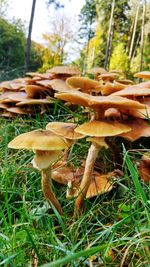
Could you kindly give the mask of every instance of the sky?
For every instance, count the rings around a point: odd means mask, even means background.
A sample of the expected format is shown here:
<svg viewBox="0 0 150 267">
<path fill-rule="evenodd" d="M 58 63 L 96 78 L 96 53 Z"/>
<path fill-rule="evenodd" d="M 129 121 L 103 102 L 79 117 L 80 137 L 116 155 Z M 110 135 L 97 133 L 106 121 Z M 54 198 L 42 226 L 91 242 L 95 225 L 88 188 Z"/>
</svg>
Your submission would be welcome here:
<svg viewBox="0 0 150 267">
<path fill-rule="evenodd" d="M 45 0 L 37 0 L 36 3 L 34 22 L 32 32 L 32 40 L 42 43 L 42 33 L 43 33 L 49 32 L 50 26 L 50 18 L 54 16 L 54 10 L 52 6 L 51 7 L 49 12 L 46 6 Z M 10 8 L 8 14 L 9 17 L 12 17 L 21 18 L 22 21 L 26 21 L 27 22 L 27 26 L 30 19 L 32 3 L 32 0 L 10 0 Z M 59 0 L 60 3 L 65 5 L 64 12 L 70 16 L 74 17 L 78 15 L 79 14 L 81 9 L 85 2 L 85 0 L 74 0 L 68 1 L 70 0 Z"/>
</svg>

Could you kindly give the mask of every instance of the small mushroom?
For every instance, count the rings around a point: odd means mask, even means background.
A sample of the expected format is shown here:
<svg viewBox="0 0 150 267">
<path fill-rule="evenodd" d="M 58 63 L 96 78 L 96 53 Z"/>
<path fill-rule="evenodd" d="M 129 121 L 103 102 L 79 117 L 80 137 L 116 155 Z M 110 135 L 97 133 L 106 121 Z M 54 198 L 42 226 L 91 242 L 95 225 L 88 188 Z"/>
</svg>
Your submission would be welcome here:
<svg viewBox="0 0 150 267">
<path fill-rule="evenodd" d="M 13 139 L 8 145 L 8 148 L 33 150 L 35 154 L 35 155 L 32 162 L 34 167 L 38 168 L 41 172 L 42 176 L 42 187 L 44 195 L 47 200 L 53 204 L 60 214 L 62 214 L 62 210 L 59 203 L 54 194 L 52 190 L 51 183 L 51 167 L 53 163 L 59 159 L 62 155 L 62 150 L 67 149 L 69 145 L 67 141 L 63 138 L 54 134 L 51 132 L 47 130 L 36 130 L 34 131 L 28 132 L 20 135 Z"/>
<path fill-rule="evenodd" d="M 47 73 L 51 73 L 56 75 L 63 74 L 71 76 L 76 75 L 80 75 L 80 71 L 77 67 L 73 66 L 56 66 L 52 68 L 48 70 L 47 69 Z"/>
</svg>

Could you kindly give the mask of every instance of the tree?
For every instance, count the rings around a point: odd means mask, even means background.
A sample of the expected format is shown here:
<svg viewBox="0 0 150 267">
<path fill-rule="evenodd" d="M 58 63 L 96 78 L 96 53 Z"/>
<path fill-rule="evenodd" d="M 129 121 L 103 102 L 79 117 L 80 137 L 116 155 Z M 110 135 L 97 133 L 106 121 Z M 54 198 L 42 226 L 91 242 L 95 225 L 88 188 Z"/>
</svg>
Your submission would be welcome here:
<svg viewBox="0 0 150 267">
<path fill-rule="evenodd" d="M 84 72 L 86 68 L 88 63 L 89 44 L 89 43 L 91 39 L 94 35 L 95 33 L 95 29 L 93 26 L 96 20 L 96 6 L 95 1 L 91 0 L 86 0 L 85 3 L 86 4 L 82 7 L 81 12 L 79 16 L 79 20 L 81 24 L 81 26 L 79 30 L 79 38 L 82 43 L 83 41 L 84 47 L 85 45 L 84 52 L 84 62 L 83 66 Z"/>
<path fill-rule="evenodd" d="M 29 25 L 28 35 L 26 45 L 25 60 L 25 70 L 27 71 L 29 67 L 30 55 L 31 40 L 31 36 L 33 24 L 34 15 L 35 11 L 36 0 L 33 0 L 32 4 L 31 15 Z"/>
<path fill-rule="evenodd" d="M 110 18 L 108 31 L 107 42 L 106 49 L 105 58 L 104 67 L 106 70 L 109 62 L 109 58 L 111 50 L 112 43 L 113 31 L 113 20 L 114 12 L 115 4 L 115 0 L 113 0 L 112 5 Z"/>
<path fill-rule="evenodd" d="M 23 30 L 22 25 L 20 21 L 18 21 L 14 24 L 11 23 L 4 19 L 0 19 L 0 34 L 1 38 L 0 43 L 0 69 L 3 70 L 7 70 L 7 71 L 13 68 L 20 67 L 24 65 L 24 61 L 25 43 L 26 39 L 25 38 L 25 34 Z"/>
<path fill-rule="evenodd" d="M 100 66 L 109 65 L 107 62 L 107 57 L 111 56 L 111 52 L 118 43 L 118 42 L 122 42 L 126 43 L 126 42 L 128 38 L 129 27 L 128 12 L 130 10 L 130 6 L 129 5 L 128 0 L 115 0 L 115 5 L 112 5 L 112 1 L 110 0 L 107 1 L 103 0 L 96 0 L 94 1 L 96 9 L 96 15 L 93 19 L 96 25 L 95 30 L 95 37 L 96 43 L 95 41 L 96 47 L 99 42 L 99 48 L 97 49 L 93 48 L 94 54 L 94 58 L 93 63 Z M 98 41 L 98 37 L 97 33 L 101 33 L 99 35 L 100 40 Z M 109 32 L 109 36 L 108 33 L 108 29 L 110 29 Z M 114 18 L 113 20 L 111 19 Z M 98 29 L 99 26 L 99 31 Z"/>
<path fill-rule="evenodd" d="M 124 44 L 123 43 L 119 43 L 114 49 L 112 55 L 110 59 L 110 70 L 114 70 L 115 69 L 119 70 L 126 75 L 127 73 L 128 75 L 129 67 L 129 59 L 127 54 L 125 50 Z"/>
<path fill-rule="evenodd" d="M 141 36 L 140 51 L 140 66 L 139 71 L 142 71 L 143 63 L 143 57 L 144 43 L 145 27 L 146 10 L 146 0 L 144 0 L 143 3 L 143 10 L 142 19 L 141 32 Z"/>
<path fill-rule="evenodd" d="M 48 33 L 43 34 L 43 38 L 45 41 L 46 48 L 44 52 L 43 50 L 43 57 L 42 55 L 43 60 L 42 71 L 47 69 L 55 65 L 62 65 L 66 61 L 68 57 L 67 48 L 69 45 L 69 43 L 73 41 L 74 35 L 73 31 L 71 27 L 68 28 L 68 25 L 71 25 L 71 18 L 66 17 L 64 14 L 59 14 L 59 15 L 56 20 L 56 16 L 52 21 L 51 19 L 51 31 Z"/>
<path fill-rule="evenodd" d="M 139 3 L 138 3 L 135 17 L 133 31 L 132 35 L 130 48 L 129 53 L 129 57 L 131 60 L 133 53 L 133 48 L 135 37 L 137 26 L 139 12 L 140 6 L 140 0 Z"/>
</svg>

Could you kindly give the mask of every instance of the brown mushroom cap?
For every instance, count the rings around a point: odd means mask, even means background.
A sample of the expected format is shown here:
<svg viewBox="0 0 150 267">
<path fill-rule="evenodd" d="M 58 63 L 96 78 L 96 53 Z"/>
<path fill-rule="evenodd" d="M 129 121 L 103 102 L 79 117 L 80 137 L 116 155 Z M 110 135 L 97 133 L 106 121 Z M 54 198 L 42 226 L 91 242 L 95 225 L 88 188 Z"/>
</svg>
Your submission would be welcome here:
<svg viewBox="0 0 150 267">
<path fill-rule="evenodd" d="M 34 77 L 32 78 L 37 77 L 43 79 L 49 79 L 53 77 L 54 76 L 48 73 L 44 73 L 34 72 L 27 72 L 26 75 L 29 76 Z"/>
<path fill-rule="evenodd" d="M 111 107 L 121 109 L 129 108 L 132 109 L 140 109 L 145 108 L 145 105 L 140 103 L 137 101 L 131 100 L 124 97 L 111 95 L 107 96 L 92 96 L 88 94 L 78 91 L 72 91 L 68 92 L 60 92 L 55 94 L 55 97 L 69 102 L 73 104 L 75 104 L 83 106 L 89 106 L 94 109 L 97 109 L 101 107 L 103 109 L 107 109 Z"/>
<path fill-rule="evenodd" d="M 109 95 L 113 93 L 121 90 L 125 88 L 126 86 L 127 88 L 127 85 L 120 83 L 116 81 L 112 82 L 114 83 L 110 82 L 106 82 L 105 86 L 104 84 L 103 87 L 102 86 L 101 91 L 102 95 Z"/>
<path fill-rule="evenodd" d="M 21 114 L 23 115 L 24 114 L 28 114 L 28 112 L 20 108 L 16 107 L 11 107 L 7 108 L 7 112 L 8 111 L 12 113 Z"/>
<path fill-rule="evenodd" d="M 102 80 L 100 79 L 105 80 L 112 80 L 112 81 L 120 76 L 119 75 L 118 73 L 114 73 L 106 72 L 108 73 L 104 73 L 98 76 L 99 80 Z"/>
<path fill-rule="evenodd" d="M 75 88 L 79 88 L 82 90 L 80 91 L 87 92 L 99 92 L 101 91 L 101 87 L 102 87 L 101 83 L 95 80 L 87 78 L 88 77 L 69 77 L 71 78 L 67 78 L 66 83 L 69 86 L 74 89 Z"/>
<path fill-rule="evenodd" d="M 149 119 L 150 117 L 150 108 L 148 105 L 147 108 L 143 109 L 139 109 L 138 111 L 138 109 L 134 110 L 133 108 L 133 110 L 129 110 L 125 111 L 126 114 L 136 118 L 147 119 Z"/>
<path fill-rule="evenodd" d="M 4 81 L 0 83 L 0 91 L 4 91 L 2 90 L 5 89 L 11 90 L 10 82 L 12 81 Z"/>
<path fill-rule="evenodd" d="M 40 92 L 50 91 L 49 88 L 46 88 L 42 86 L 36 85 L 26 85 L 24 89 L 28 97 L 33 98 L 35 98 L 37 94 L 42 93 Z"/>
<path fill-rule="evenodd" d="M 9 109 L 9 105 L 8 105 L 4 103 L 0 103 L 0 109 L 2 109 L 6 110 L 8 107 Z"/>
<path fill-rule="evenodd" d="M 89 74 L 94 74 L 94 75 L 107 73 L 107 71 L 103 68 L 99 67 L 95 67 L 95 68 L 90 69 L 85 72 Z"/>
<path fill-rule="evenodd" d="M 138 120 L 133 120 L 127 121 L 126 120 L 125 125 L 131 128 L 131 131 L 126 133 L 120 134 L 120 136 L 125 137 L 123 138 L 127 139 L 132 142 L 140 138 L 141 137 L 149 137 L 150 135 L 150 127 L 148 123 L 141 119 L 136 119 Z"/>
<path fill-rule="evenodd" d="M 53 79 L 51 82 L 51 86 L 53 90 L 58 91 L 65 91 L 70 90 L 70 88 L 66 83 L 66 82 L 60 79 Z"/>
<path fill-rule="evenodd" d="M 12 100 L 14 102 L 18 102 L 26 100 L 31 98 L 28 98 L 27 94 L 24 92 L 16 92 L 12 94 L 10 94 L 8 95 L 8 99 Z"/>
<path fill-rule="evenodd" d="M 92 96 L 92 98 L 90 98 L 90 102 L 89 103 L 92 108 L 97 108 L 101 107 L 106 109 L 108 108 L 112 108 L 123 109 L 127 108 L 134 109 L 138 109 L 145 108 L 145 105 L 140 103 L 137 101 L 131 100 L 124 97 L 119 96 L 115 96 L 113 93 L 112 95 L 106 96 Z"/>
<path fill-rule="evenodd" d="M 10 100 L 9 97 L 10 96 L 14 94 L 16 94 L 16 92 L 10 91 L 9 92 L 5 92 L 0 95 L 0 103 L 2 103 L 7 102 L 8 99 L 8 103 L 9 102 L 12 102 L 10 101 L 9 100 Z M 5 100 L 6 100 L 7 101 L 5 101 Z"/>
<path fill-rule="evenodd" d="M 42 80 L 35 83 L 39 84 L 42 85 L 42 86 L 50 88 L 56 91 L 65 91 L 70 90 L 70 89 L 69 85 L 68 87 L 64 80 L 60 79 L 53 79 L 51 80 Z"/>
<path fill-rule="evenodd" d="M 98 137 L 116 136 L 117 135 L 131 131 L 131 128 L 128 126 L 122 123 L 116 122 L 110 122 L 100 121 L 92 120 L 94 121 L 87 122 L 79 126 L 75 129 L 75 132 L 80 133 L 86 135 Z"/>
<path fill-rule="evenodd" d="M 138 170 L 139 170 L 139 172 L 141 179 L 142 179 L 146 182 L 149 182 L 150 180 L 150 160 L 149 153 L 148 155 L 147 153 L 143 155 L 140 162 Z"/>
<path fill-rule="evenodd" d="M 113 183 L 111 181 L 110 183 L 110 178 L 111 178 L 113 174 L 111 173 L 107 173 L 109 174 L 97 175 L 93 178 L 95 179 L 92 179 L 86 194 L 86 198 L 91 198 L 104 193 L 111 191 L 113 187 Z"/>
<path fill-rule="evenodd" d="M 4 111 L 0 116 L 4 117 L 11 118 L 15 117 L 15 114 L 11 112 L 7 111 Z"/>
<path fill-rule="evenodd" d="M 47 130 L 37 130 L 25 133 L 24 133 L 18 136 L 11 141 L 8 145 L 9 148 L 19 149 L 36 150 L 48 151 L 51 150 L 60 150 L 67 149 L 69 146 L 68 142 L 64 139 L 62 137 L 58 136 Z"/>
<path fill-rule="evenodd" d="M 124 89 L 114 93 L 111 95 L 115 95 L 118 96 L 116 95 L 123 96 L 131 95 L 135 96 L 149 94 L 148 88 L 149 90 L 150 88 L 150 83 L 149 81 L 147 82 L 143 82 L 141 83 L 128 86 Z"/>
<path fill-rule="evenodd" d="M 90 95 L 82 92 L 78 91 L 71 90 L 71 91 L 68 92 L 68 91 L 63 92 L 55 93 L 55 97 L 65 101 L 70 102 L 70 103 L 79 105 L 84 106 L 89 106 L 89 104 L 88 103 L 91 97 Z"/>
<path fill-rule="evenodd" d="M 111 189 L 112 191 L 113 185 L 112 178 L 116 175 L 115 172 L 110 172 L 105 175 L 106 174 L 99 174 L 98 172 L 94 171 L 92 175 L 90 184 L 89 186 L 85 197 L 87 198 L 91 198 L 96 196 L 110 191 Z M 78 193 L 80 184 L 78 181 L 74 181 L 73 183 L 72 181 L 72 187 L 69 189 L 67 191 L 66 197 L 69 198 L 73 197 L 78 196 L 79 192 Z"/>
<path fill-rule="evenodd" d="M 146 96 L 150 95 L 150 89 L 148 88 L 135 88 L 134 84 L 133 87 L 134 88 L 128 87 L 127 87 L 124 89 L 116 92 L 110 95 L 115 96 L 123 96 L 127 97 L 128 96 L 135 97 L 142 96 Z"/>
<path fill-rule="evenodd" d="M 77 126 L 77 124 L 73 123 L 57 122 L 51 122 L 46 125 L 46 129 L 49 130 L 55 134 L 62 136 L 68 139 L 76 140 L 79 139 L 84 138 L 84 135 L 77 133 L 74 131 Z"/>
<path fill-rule="evenodd" d="M 57 182 L 63 184 L 68 184 L 68 182 L 73 181 L 78 182 L 80 181 L 82 176 L 84 172 L 84 168 L 82 167 L 80 167 L 78 168 L 71 165 L 67 166 L 65 162 L 58 161 L 57 163 L 52 166 L 52 169 L 51 178 Z"/>
<path fill-rule="evenodd" d="M 127 79 L 118 79 L 118 82 L 125 85 L 129 85 L 132 84 L 133 86 L 134 82 L 134 81 Z"/>
<path fill-rule="evenodd" d="M 48 99 L 25 99 L 27 100 L 20 101 L 20 102 L 16 104 L 16 106 L 31 105 L 36 105 L 49 104 L 53 103 L 53 101 Z"/>
<path fill-rule="evenodd" d="M 142 78 L 146 79 L 150 79 L 150 71 L 141 71 L 143 72 L 139 72 L 134 75 L 134 77 Z"/>
<path fill-rule="evenodd" d="M 77 67 L 73 66 L 57 66 L 52 68 L 46 71 L 49 73 L 56 74 L 61 74 L 76 75 L 80 75 L 80 71 Z"/>
</svg>

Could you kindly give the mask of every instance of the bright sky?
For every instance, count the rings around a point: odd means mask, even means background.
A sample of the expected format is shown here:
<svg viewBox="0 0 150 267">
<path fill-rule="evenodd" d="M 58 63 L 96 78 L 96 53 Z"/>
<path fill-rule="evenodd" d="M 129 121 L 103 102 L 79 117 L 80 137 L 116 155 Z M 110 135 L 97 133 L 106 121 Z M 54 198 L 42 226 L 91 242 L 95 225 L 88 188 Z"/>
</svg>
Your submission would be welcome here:
<svg viewBox="0 0 150 267">
<path fill-rule="evenodd" d="M 47 9 L 46 4 L 46 0 L 37 0 L 36 3 L 36 7 L 35 11 L 34 22 L 32 32 L 32 40 L 34 40 L 38 42 L 41 42 L 42 38 L 42 33 L 48 32 L 49 31 L 50 23 L 49 21 L 51 16 L 51 14 L 53 18 L 54 12 L 52 5 L 50 9 L 51 13 Z M 10 7 L 11 9 L 9 13 L 10 15 L 8 16 L 13 17 L 20 18 L 24 21 L 29 22 L 31 13 L 32 0 L 10 0 Z M 85 0 L 70 0 L 72 1 L 66 0 L 59 0 L 61 4 L 65 4 L 64 12 L 70 16 L 76 16 L 80 13 L 80 9 L 81 9 L 85 2 Z"/>
</svg>

